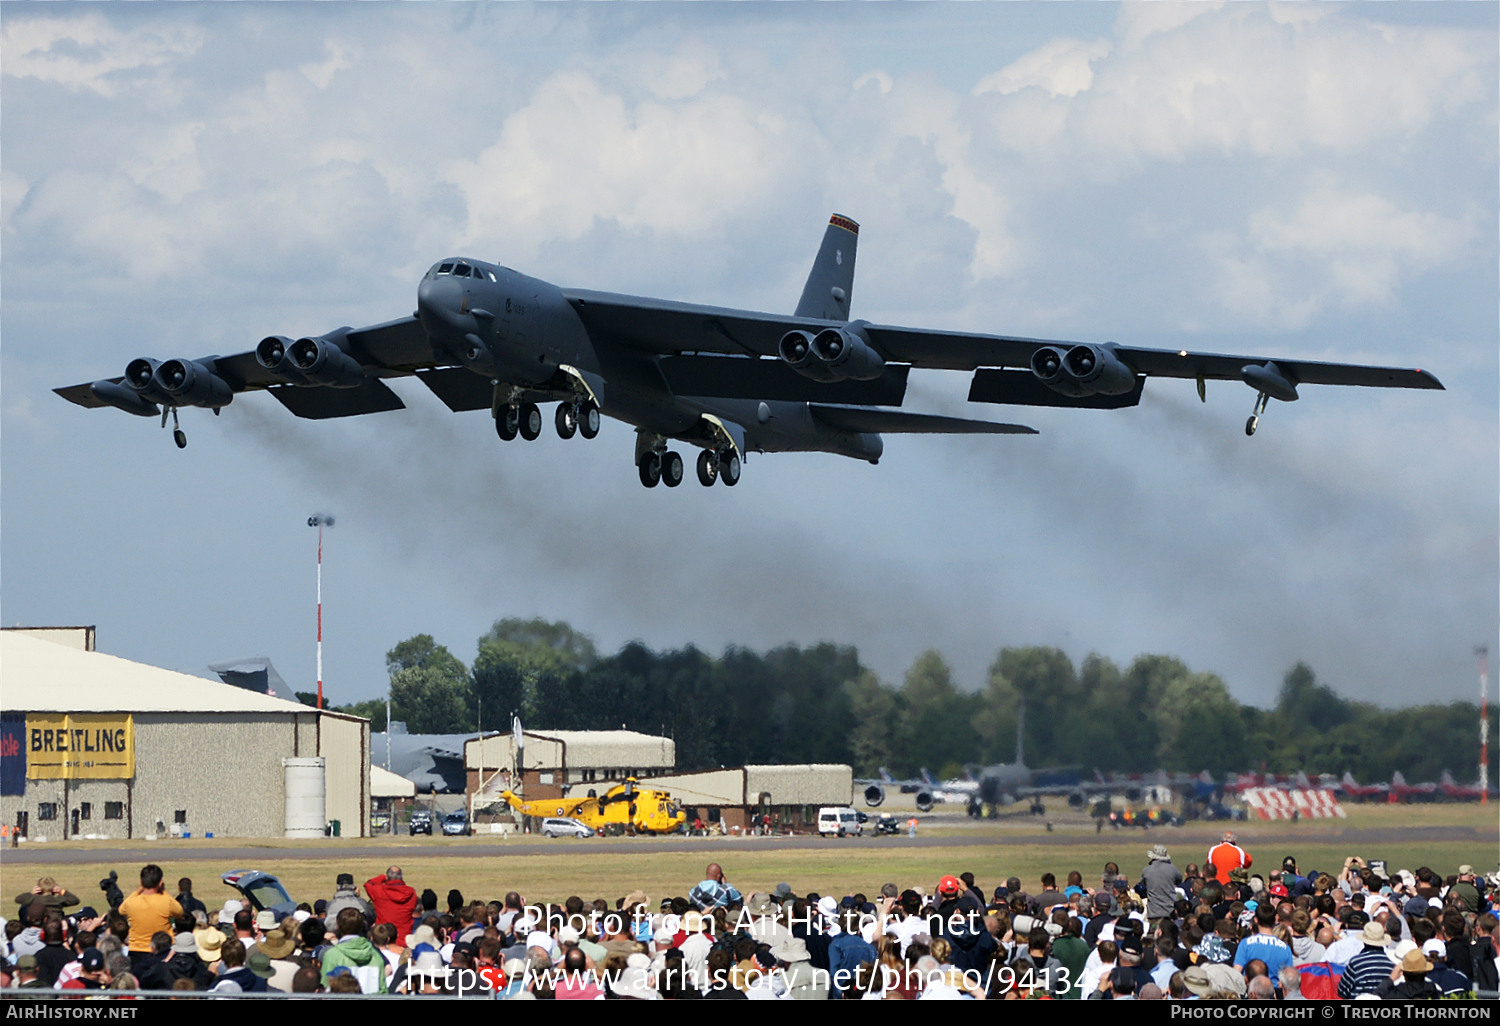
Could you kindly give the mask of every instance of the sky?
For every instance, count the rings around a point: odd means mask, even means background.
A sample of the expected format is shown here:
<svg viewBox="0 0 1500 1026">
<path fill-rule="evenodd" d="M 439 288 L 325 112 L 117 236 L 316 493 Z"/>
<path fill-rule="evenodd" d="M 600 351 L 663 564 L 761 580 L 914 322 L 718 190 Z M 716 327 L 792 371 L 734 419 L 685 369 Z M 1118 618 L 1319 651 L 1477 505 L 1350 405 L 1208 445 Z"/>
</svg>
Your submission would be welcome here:
<svg viewBox="0 0 1500 1026">
<path fill-rule="evenodd" d="M 568 620 L 608 652 L 635 638 L 657 648 L 846 643 L 892 685 L 926 648 L 943 652 L 961 689 L 978 688 L 1001 647 L 1038 644 L 1118 660 L 1165 652 L 1222 677 L 1239 700 L 1269 706 L 1286 669 L 1303 660 L 1341 694 L 1390 706 L 1476 697 L 1475 644 L 1500 651 L 1500 272 L 1496 4 L 1030 4 L 985 5 L 261 5 L 0 5 L 0 620 L 7 625 L 96 624 L 101 651 L 206 676 L 208 663 L 262 653 L 298 691 L 315 683 L 315 511 L 337 517 L 324 539 L 324 690 L 337 703 L 384 694 L 386 649 L 424 631 L 469 662 L 480 634 L 502 616 Z M 831 211 L 862 223 L 852 312 L 875 323 L 1426 368 L 1447 392 L 1304 387 L 1296 404 L 1273 402 L 1254 439 L 1242 433 L 1255 394 L 1241 384 L 1151 380 L 1137 409 L 1086 412 L 967 404 L 967 374 L 913 371 L 906 408 L 1030 424 L 1039 436 L 889 437 L 879 466 L 818 453 L 751 456 L 739 487 L 640 488 L 629 427 L 608 419 L 599 438 L 500 443 L 485 412 L 454 415 L 415 381 L 394 382 L 408 410 L 339 421 L 300 421 L 265 394 L 242 394 L 220 415 L 184 410 L 185 451 L 152 421 L 69 405 L 50 389 L 121 374 L 128 360 L 242 352 L 270 333 L 296 336 L 409 315 L 420 275 L 441 256 L 471 254 L 562 285 L 769 311 L 792 310 Z"/>
</svg>

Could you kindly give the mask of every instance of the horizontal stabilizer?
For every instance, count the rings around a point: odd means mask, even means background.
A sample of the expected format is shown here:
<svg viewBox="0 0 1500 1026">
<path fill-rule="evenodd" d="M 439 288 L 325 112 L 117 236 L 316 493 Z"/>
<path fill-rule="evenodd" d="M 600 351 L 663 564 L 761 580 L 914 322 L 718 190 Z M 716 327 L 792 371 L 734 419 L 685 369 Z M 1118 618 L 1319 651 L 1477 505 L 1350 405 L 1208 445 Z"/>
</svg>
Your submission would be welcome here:
<svg viewBox="0 0 1500 1026">
<path fill-rule="evenodd" d="M 673 394 L 730 399 L 754 399 L 836 403 L 871 406 L 899 406 L 904 397 L 909 367 L 887 365 L 882 375 L 874 380 L 858 381 L 818 382 L 805 377 L 780 360 L 764 360 L 723 356 L 669 356 L 661 359 L 658 364 Z"/>
<path fill-rule="evenodd" d="M 297 417 L 308 419 L 330 419 L 403 409 L 405 403 L 380 380 L 368 377 L 362 385 L 351 388 L 281 386 L 266 390 Z"/>
<path fill-rule="evenodd" d="M 969 420 L 960 418 L 904 412 L 904 411 L 809 403 L 809 409 L 814 418 L 837 430 L 874 433 L 972 434 L 1037 434 L 1035 429 L 1022 425 Z"/>
<path fill-rule="evenodd" d="M 453 412 L 461 412 L 492 409 L 494 387 L 489 379 L 476 374 L 465 368 L 443 368 L 435 370 L 416 372 L 416 377 L 425 385 Z"/>
<path fill-rule="evenodd" d="M 975 372 L 968 398 L 970 402 L 1091 409 L 1116 409 L 1135 406 L 1139 403 L 1145 381 L 1145 377 L 1137 376 L 1134 388 L 1130 391 L 1119 395 L 1096 394 L 1084 397 L 1067 396 L 1051 389 L 1028 370 L 1009 370 L 981 368 Z"/>
</svg>

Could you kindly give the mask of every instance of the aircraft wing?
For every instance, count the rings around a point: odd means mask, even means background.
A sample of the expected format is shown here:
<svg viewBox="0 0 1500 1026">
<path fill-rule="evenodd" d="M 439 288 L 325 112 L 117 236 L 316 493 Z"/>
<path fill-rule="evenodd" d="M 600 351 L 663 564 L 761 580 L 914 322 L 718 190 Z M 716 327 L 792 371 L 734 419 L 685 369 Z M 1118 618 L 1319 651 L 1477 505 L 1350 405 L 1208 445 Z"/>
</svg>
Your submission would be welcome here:
<svg viewBox="0 0 1500 1026">
<path fill-rule="evenodd" d="M 1037 434 L 1036 430 L 1027 426 L 912 413 L 896 410 L 874 409 L 809 402 L 809 410 L 814 418 L 838 430 L 881 433 L 971 434 Z"/>
<path fill-rule="evenodd" d="M 1250 355 L 1235 355 L 1114 345 L 1114 354 L 1139 376 L 1134 393 L 1072 397 L 1054 392 L 1028 372 L 1003 372 L 1002 368 L 1029 368 L 1033 353 L 1044 347 L 1071 348 L 1080 342 L 914 328 L 858 322 L 873 348 L 889 363 L 936 369 L 977 371 L 970 400 L 1018 404 L 1114 408 L 1139 402 L 1141 376 L 1240 381 L 1245 366 L 1271 363 L 1297 383 L 1436 389 L 1444 388 L 1432 373 L 1418 369 L 1357 365 Z M 813 318 L 779 315 L 609 293 L 571 289 L 562 292 L 593 334 L 644 352 L 663 354 L 701 353 L 746 356 L 775 356 L 782 335 L 795 328 L 820 332 L 834 322 Z"/>
<path fill-rule="evenodd" d="M 328 419 L 404 408 L 404 402 L 379 379 L 406 375 L 438 366 L 425 332 L 414 316 L 349 331 L 350 353 L 371 376 L 354 388 L 304 387 L 284 384 L 282 379 L 259 365 L 252 350 L 227 356 L 205 357 L 195 361 L 208 367 L 236 393 L 265 389 L 297 417 L 312 419 Z M 95 395 L 90 382 L 54 389 L 59 396 L 85 408 L 108 406 Z M 104 380 L 118 385 L 123 379 L 118 376 Z"/>
</svg>

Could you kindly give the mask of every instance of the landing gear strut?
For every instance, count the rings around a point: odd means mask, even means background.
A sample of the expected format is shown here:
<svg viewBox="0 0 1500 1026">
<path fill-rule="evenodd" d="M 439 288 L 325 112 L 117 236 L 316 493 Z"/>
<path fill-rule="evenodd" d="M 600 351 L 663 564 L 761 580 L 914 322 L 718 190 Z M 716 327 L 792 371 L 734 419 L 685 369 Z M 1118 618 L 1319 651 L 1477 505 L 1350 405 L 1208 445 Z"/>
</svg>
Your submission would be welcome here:
<svg viewBox="0 0 1500 1026">
<path fill-rule="evenodd" d="M 1247 436 L 1253 436 L 1257 429 L 1260 416 L 1265 412 L 1269 397 L 1268 393 L 1259 391 L 1253 413 L 1248 419 L 1245 426 L 1245 432 Z"/>
<path fill-rule="evenodd" d="M 178 412 L 176 407 L 163 408 L 161 426 L 165 428 L 169 412 L 173 425 L 173 438 L 176 445 L 179 449 L 185 449 L 187 445 L 187 439 L 184 431 L 179 427 Z"/>
</svg>

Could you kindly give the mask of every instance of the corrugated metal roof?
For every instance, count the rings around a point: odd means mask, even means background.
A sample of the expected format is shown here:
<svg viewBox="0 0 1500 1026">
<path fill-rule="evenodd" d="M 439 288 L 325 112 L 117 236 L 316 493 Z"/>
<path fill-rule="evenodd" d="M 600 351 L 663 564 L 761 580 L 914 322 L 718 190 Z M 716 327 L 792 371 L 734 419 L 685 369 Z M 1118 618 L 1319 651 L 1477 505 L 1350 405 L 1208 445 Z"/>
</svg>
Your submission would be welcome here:
<svg viewBox="0 0 1500 1026">
<path fill-rule="evenodd" d="M 223 713 L 312 713 L 317 711 L 293 701 L 275 698 L 233 686 L 100 653 L 82 651 L 14 632 L 0 632 L 0 710 L 22 712 Z"/>
</svg>

